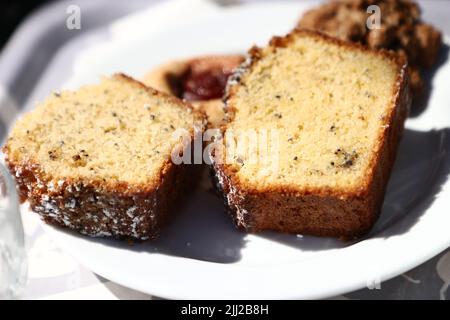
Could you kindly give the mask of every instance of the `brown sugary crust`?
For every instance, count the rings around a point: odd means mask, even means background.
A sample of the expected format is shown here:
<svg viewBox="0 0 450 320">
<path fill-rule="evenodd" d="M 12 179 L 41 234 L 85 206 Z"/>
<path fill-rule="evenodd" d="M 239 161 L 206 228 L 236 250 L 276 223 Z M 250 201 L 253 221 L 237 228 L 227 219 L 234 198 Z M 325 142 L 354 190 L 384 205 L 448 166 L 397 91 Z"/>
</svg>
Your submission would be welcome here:
<svg viewBox="0 0 450 320">
<path fill-rule="evenodd" d="M 11 173 L 15 176 L 21 201 L 28 200 L 32 210 L 39 214 L 46 223 L 69 228 L 90 236 L 107 236 L 143 240 L 156 238 L 174 206 L 190 190 L 199 172 L 198 166 L 184 164 L 178 165 L 173 164 L 169 157 L 159 174 L 156 184 L 146 185 L 130 185 L 126 183 L 111 183 L 107 181 L 76 181 L 69 179 L 62 179 L 55 181 L 41 170 L 38 163 L 28 162 L 15 163 L 8 156 L 9 152 L 8 143 L 2 148 L 5 155 L 5 162 Z M 159 92 L 123 74 L 114 75 L 123 81 L 131 81 L 152 94 L 166 98 L 184 107 L 193 108 L 173 96 Z M 205 119 L 201 114 L 195 114 L 195 118 L 200 122 Z"/>
<path fill-rule="evenodd" d="M 209 64 L 212 66 L 219 64 L 226 66 L 230 66 L 235 65 L 236 61 L 243 60 L 243 55 L 210 55 L 208 56 L 201 56 L 192 58 L 170 61 L 157 67 L 144 76 L 142 81 L 147 85 L 151 86 L 163 92 L 175 95 L 177 94 L 173 92 L 169 79 L 169 75 L 174 78 L 178 77 L 182 77 L 193 63 L 202 63 L 207 70 Z M 223 103 L 222 99 L 210 99 L 212 100 L 194 101 L 190 102 L 196 109 L 200 110 L 206 114 L 210 126 L 215 128 L 219 126 L 223 119 Z"/>
<path fill-rule="evenodd" d="M 107 191 L 97 188 L 90 183 L 75 182 L 68 180 L 60 180 L 56 183 L 43 180 L 39 168 L 36 164 L 14 164 L 6 159 L 7 166 L 16 179 L 22 201 L 28 200 L 32 210 L 40 215 L 42 219 L 47 223 L 75 230 L 83 234 L 96 237 L 103 236 L 111 236 L 117 238 L 130 238 L 142 240 L 152 239 L 157 237 L 161 228 L 166 222 L 170 212 L 174 206 L 189 190 L 192 183 L 196 178 L 196 168 L 185 165 L 173 165 L 169 162 L 165 167 L 157 188 L 143 192 L 135 192 Z"/>
<path fill-rule="evenodd" d="M 394 62 L 398 67 L 399 72 L 393 92 L 393 107 L 381 125 L 386 129 L 378 142 L 378 152 L 373 156 L 362 188 L 354 189 L 311 188 L 299 189 L 288 186 L 282 188 L 274 186 L 256 190 L 241 183 L 229 165 L 213 162 L 215 184 L 223 195 L 227 209 L 238 227 L 251 232 L 270 230 L 308 235 L 337 237 L 344 239 L 353 239 L 361 236 L 369 231 L 377 219 L 381 208 L 387 183 L 396 155 L 397 147 L 402 134 L 411 101 L 406 63 L 396 55 L 385 51 L 372 51 L 360 45 L 338 40 L 314 31 L 296 29 L 284 37 L 274 37 L 269 45 L 272 50 L 287 46 L 295 37 L 304 35 L 324 40 L 352 50 L 359 50 L 384 57 Z M 229 80 L 225 101 L 228 124 L 233 120 L 235 107 L 229 103 L 240 84 L 244 85 L 246 73 L 262 58 L 262 50 L 255 47 L 249 51 L 249 57 Z M 226 131 L 226 123 L 221 129 Z"/>
</svg>

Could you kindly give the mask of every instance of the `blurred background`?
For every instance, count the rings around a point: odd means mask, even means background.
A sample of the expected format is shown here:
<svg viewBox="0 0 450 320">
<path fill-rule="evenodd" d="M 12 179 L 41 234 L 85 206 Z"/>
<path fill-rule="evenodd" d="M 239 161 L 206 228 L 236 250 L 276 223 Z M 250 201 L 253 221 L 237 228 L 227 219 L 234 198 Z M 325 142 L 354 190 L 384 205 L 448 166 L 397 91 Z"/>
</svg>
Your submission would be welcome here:
<svg viewBox="0 0 450 320">
<path fill-rule="evenodd" d="M 15 29 L 28 14 L 36 8 L 44 4 L 52 2 L 52 0 L 36 0 L 32 1 L 20 0 L 16 0 L 14 1 L 2 1 L 0 4 L 0 12 L 2 12 L 2 17 L 0 20 L 0 49 L 2 48 L 9 38 Z"/>
</svg>

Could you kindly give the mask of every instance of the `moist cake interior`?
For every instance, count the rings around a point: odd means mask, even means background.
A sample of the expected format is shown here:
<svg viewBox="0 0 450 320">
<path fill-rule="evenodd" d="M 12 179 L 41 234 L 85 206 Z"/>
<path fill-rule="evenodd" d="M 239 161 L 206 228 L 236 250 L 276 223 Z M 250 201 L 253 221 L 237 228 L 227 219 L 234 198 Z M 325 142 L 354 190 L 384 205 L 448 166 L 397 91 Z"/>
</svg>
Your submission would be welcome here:
<svg viewBox="0 0 450 320">
<path fill-rule="evenodd" d="M 268 47 L 262 51 L 263 58 L 257 61 L 244 76 L 237 90 L 227 102 L 235 110 L 234 119 L 227 127 L 237 137 L 233 143 L 237 143 L 237 153 L 229 161 L 239 180 L 246 185 L 258 189 L 263 189 L 269 186 L 289 186 L 295 188 L 319 188 L 323 187 L 340 188 L 357 188 L 368 175 L 369 164 L 379 148 L 379 140 L 385 130 L 384 119 L 393 106 L 392 98 L 398 73 L 398 66 L 390 59 L 355 49 L 347 50 L 336 44 L 324 41 L 316 37 L 307 37 L 300 35 L 287 48 L 279 47 L 275 49 Z M 248 128 L 259 133 L 263 130 L 276 130 L 278 138 L 278 154 L 269 165 L 262 165 L 251 156 L 244 144 L 246 138 L 240 138 L 240 132 L 248 132 Z M 258 144 L 257 153 L 260 157 L 264 149 Z M 277 151 L 271 148 L 272 156 Z M 275 142 L 268 147 L 276 147 Z"/>
<path fill-rule="evenodd" d="M 35 111 L 24 116 L 15 126 L 8 144 L 10 160 L 17 163 L 24 162 L 38 163 L 43 172 L 54 178 L 96 181 L 120 182 L 150 185 L 158 182 L 159 174 L 169 157 L 172 150 L 179 141 L 172 133 L 181 128 L 192 131 L 194 119 L 192 111 L 170 97 L 153 94 L 137 83 L 122 80 L 117 76 L 112 78 L 104 79 L 100 84 L 85 86 L 75 92 L 69 91 L 54 94 L 37 107 Z"/>
</svg>

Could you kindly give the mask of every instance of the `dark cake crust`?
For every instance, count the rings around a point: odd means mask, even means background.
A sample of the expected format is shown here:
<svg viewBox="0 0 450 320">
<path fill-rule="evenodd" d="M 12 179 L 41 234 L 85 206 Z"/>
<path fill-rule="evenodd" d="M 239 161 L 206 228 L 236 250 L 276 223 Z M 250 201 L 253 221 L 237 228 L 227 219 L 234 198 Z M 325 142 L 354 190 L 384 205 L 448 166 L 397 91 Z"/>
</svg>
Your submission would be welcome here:
<svg viewBox="0 0 450 320">
<path fill-rule="evenodd" d="M 189 190 L 199 169 L 188 165 L 175 165 L 168 161 L 161 175 L 159 184 L 156 189 L 139 192 L 133 191 L 127 192 L 128 187 L 124 184 L 121 189 L 107 190 L 91 183 L 77 182 L 69 180 L 60 180 L 56 183 L 46 181 L 36 164 L 15 164 L 6 159 L 7 166 L 16 179 L 21 201 L 28 200 L 32 210 L 40 215 L 43 221 L 47 223 L 75 230 L 83 234 L 95 237 L 108 236 L 119 238 L 129 238 L 141 240 L 154 239 L 159 235 L 160 230 L 164 225 L 171 210 L 174 206 Z"/>
<path fill-rule="evenodd" d="M 360 45 L 346 42 L 329 37 L 318 32 L 297 29 L 284 37 L 274 37 L 270 43 L 270 48 L 285 47 L 297 35 L 303 34 L 324 39 L 345 47 L 364 51 L 387 58 L 396 63 L 400 71 L 393 91 L 392 112 L 385 117 L 382 124 L 385 130 L 379 141 L 379 148 L 372 160 L 362 188 L 355 190 L 339 190 L 320 188 L 299 190 L 288 186 L 281 188 L 267 188 L 263 190 L 253 190 L 239 181 L 229 166 L 214 161 L 212 166 L 215 184 L 223 197 L 227 210 L 233 218 L 237 227 L 252 232 L 267 230 L 309 235 L 336 237 L 349 240 L 360 237 L 369 231 L 379 216 L 390 173 L 396 157 L 397 147 L 401 137 L 411 101 L 408 80 L 407 66 L 403 59 L 387 51 L 372 51 Z M 230 104 L 230 99 L 236 91 L 245 75 L 262 56 L 262 51 L 254 46 L 249 52 L 248 58 L 230 79 L 225 99 L 227 122 L 231 122 L 234 116 L 235 107 Z M 221 129 L 226 131 L 227 123 Z"/>
</svg>

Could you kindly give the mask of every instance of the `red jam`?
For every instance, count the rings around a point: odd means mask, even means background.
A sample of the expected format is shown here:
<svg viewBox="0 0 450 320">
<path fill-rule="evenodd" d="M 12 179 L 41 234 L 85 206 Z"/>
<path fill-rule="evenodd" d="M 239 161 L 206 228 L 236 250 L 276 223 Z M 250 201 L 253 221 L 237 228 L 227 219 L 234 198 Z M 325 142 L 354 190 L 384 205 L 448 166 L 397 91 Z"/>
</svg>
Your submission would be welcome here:
<svg viewBox="0 0 450 320">
<path fill-rule="evenodd" d="M 183 74 L 167 74 L 167 80 L 171 88 L 172 93 L 178 97 L 190 101 L 202 101 L 216 99 L 220 99 L 223 95 L 228 78 L 236 67 L 243 61 L 243 56 L 232 55 L 230 56 L 212 56 L 199 58 L 190 60 Z"/>
<path fill-rule="evenodd" d="M 231 71 L 225 70 L 219 66 L 206 70 L 200 70 L 198 73 L 196 70 L 191 68 L 184 79 L 183 88 L 183 99 L 190 101 L 196 101 L 218 99 L 222 97 L 228 78 L 231 74 Z"/>
</svg>

